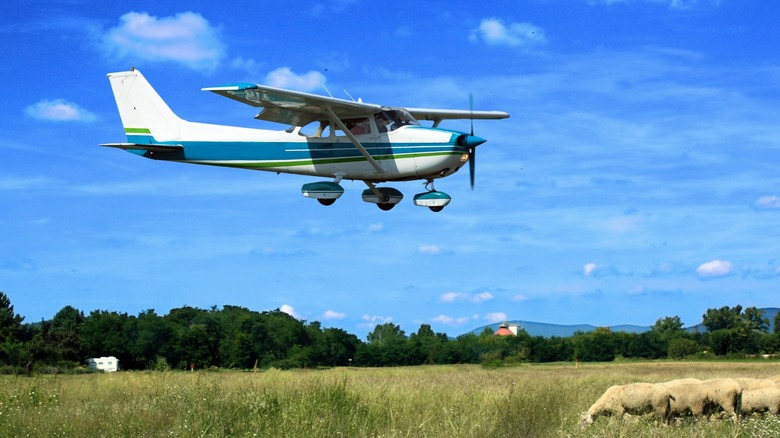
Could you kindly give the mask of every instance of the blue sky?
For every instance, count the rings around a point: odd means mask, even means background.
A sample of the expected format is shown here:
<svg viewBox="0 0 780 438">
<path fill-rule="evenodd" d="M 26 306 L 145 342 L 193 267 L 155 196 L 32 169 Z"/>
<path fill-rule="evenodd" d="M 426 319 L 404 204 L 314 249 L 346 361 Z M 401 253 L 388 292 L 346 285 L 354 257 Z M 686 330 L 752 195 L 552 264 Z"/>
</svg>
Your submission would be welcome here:
<svg viewBox="0 0 780 438">
<path fill-rule="evenodd" d="M 757 0 L 557 0 L 416 2 L 398 1 L 384 8 L 360 1 L 284 2 L 234 2 L 228 9 L 211 2 L 190 2 L 186 7 L 152 2 L 11 2 L 0 5 L 0 78 L 0 287 L 28 322 L 49 319 L 64 306 L 135 313 L 151 308 L 164 315 L 174 307 L 237 305 L 260 311 L 281 308 L 294 316 L 365 336 L 374 325 L 390 321 L 412 333 L 424 322 L 453 336 L 506 318 L 564 324 L 651 324 L 663 316 L 679 315 L 687 326 L 698 323 L 706 309 L 729 305 L 776 307 L 780 279 L 780 36 L 776 22 L 780 5 Z M 476 109 L 508 111 L 510 120 L 475 121 L 476 134 L 489 140 L 478 151 L 476 190 L 470 191 L 467 171 L 436 182 L 436 188 L 450 194 L 454 201 L 439 214 L 412 205 L 410 196 L 423 190 L 421 182 L 394 183 L 408 198 L 388 213 L 360 200 L 363 182 L 344 182 L 345 196 L 328 208 L 300 195 L 300 186 L 313 178 L 151 161 L 97 144 L 125 141 L 106 72 L 140 69 L 175 112 L 187 120 L 263 128 L 286 128 L 254 120 L 255 109 L 199 89 L 244 80 L 323 94 L 323 82 L 334 95 L 388 105 L 466 109 L 472 92 Z M 453 121 L 442 126 L 468 131 L 468 121 Z"/>
</svg>

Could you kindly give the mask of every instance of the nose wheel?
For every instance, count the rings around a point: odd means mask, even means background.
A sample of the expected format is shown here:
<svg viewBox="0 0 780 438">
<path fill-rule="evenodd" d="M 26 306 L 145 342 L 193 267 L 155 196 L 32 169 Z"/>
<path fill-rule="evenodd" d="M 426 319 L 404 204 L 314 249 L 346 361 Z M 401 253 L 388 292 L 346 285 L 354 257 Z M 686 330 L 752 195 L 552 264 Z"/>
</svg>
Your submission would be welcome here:
<svg viewBox="0 0 780 438">
<path fill-rule="evenodd" d="M 427 192 L 414 195 L 414 203 L 418 206 L 427 207 L 434 212 L 440 212 L 451 201 L 451 197 L 444 192 L 436 191 L 432 180 L 428 180 L 425 185 Z"/>
</svg>

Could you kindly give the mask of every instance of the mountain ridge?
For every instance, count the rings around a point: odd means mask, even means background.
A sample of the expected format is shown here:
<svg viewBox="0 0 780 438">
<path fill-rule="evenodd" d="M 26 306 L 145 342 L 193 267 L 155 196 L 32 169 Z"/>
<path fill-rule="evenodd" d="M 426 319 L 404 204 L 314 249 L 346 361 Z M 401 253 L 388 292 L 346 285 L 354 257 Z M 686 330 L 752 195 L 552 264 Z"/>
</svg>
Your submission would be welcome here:
<svg viewBox="0 0 780 438">
<path fill-rule="evenodd" d="M 589 324 L 580 324 L 564 325 L 530 321 L 516 320 L 507 320 L 506 323 L 511 324 L 519 324 L 530 336 L 557 337 L 568 337 L 573 335 L 576 331 L 585 332 L 589 332 L 594 330 L 599 327 Z M 627 324 L 617 324 L 619 325 L 608 326 L 612 332 L 622 331 L 628 333 L 641 333 L 651 330 L 651 326 L 646 326 Z M 772 333 L 774 329 L 774 319 L 780 308 L 770 307 L 759 309 L 765 318 L 769 319 L 769 333 Z M 503 322 L 485 325 L 474 329 L 466 333 L 481 334 L 486 328 L 490 328 L 495 332 Z M 705 332 L 706 330 L 702 322 L 683 329 L 693 332 Z"/>
</svg>

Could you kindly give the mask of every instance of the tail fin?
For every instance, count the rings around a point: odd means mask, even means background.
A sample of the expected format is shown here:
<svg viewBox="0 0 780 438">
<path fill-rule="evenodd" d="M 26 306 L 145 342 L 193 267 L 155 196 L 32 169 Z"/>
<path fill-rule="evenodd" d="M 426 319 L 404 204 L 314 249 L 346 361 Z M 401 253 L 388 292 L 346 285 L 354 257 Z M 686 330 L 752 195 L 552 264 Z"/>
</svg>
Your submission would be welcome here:
<svg viewBox="0 0 780 438">
<path fill-rule="evenodd" d="M 180 129 L 184 121 L 175 114 L 162 99 L 138 70 L 133 69 L 125 72 L 110 73 L 108 76 L 124 128 L 129 143 L 142 144 L 153 144 L 160 141 L 175 140 L 180 137 Z"/>
</svg>

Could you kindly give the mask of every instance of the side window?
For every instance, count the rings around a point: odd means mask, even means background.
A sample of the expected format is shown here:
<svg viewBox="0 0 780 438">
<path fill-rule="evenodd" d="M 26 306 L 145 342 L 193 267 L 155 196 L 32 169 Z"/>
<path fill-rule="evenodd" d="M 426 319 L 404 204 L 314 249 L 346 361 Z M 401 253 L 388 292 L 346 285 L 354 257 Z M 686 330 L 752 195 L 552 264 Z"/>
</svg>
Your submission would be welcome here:
<svg viewBox="0 0 780 438">
<path fill-rule="evenodd" d="M 407 111 L 400 109 L 387 109 L 375 114 L 374 117 L 377 127 L 380 133 L 392 131 L 406 125 L 420 125 Z"/>
<path fill-rule="evenodd" d="M 382 111 L 375 114 L 374 117 L 377 128 L 379 133 L 385 133 L 391 130 L 391 127 L 393 123 L 393 119 L 392 114 L 386 111 Z"/>
<path fill-rule="evenodd" d="M 331 132 L 330 125 L 328 121 L 314 121 L 304 126 L 299 130 L 299 134 L 307 137 L 316 138 L 326 138 L 330 136 Z"/>
<path fill-rule="evenodd" d="M 368 118 L 357 118 L 353 119 L 347 119 L 343 120 L 344 126 L 348 129 L 351 134 L 356 135 L 362 135 L 371 133 L 371 127 L 370 122 Z M 340 129 L 336 128 L 335 132 L 337 136 L 345 136 L 346 134 Z"/>
</svg>

